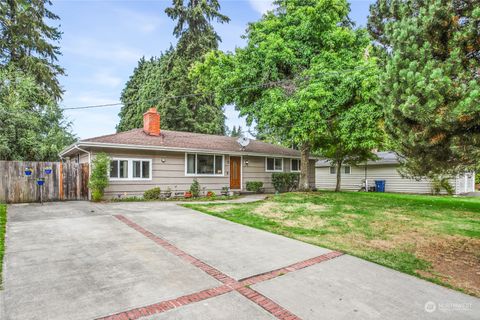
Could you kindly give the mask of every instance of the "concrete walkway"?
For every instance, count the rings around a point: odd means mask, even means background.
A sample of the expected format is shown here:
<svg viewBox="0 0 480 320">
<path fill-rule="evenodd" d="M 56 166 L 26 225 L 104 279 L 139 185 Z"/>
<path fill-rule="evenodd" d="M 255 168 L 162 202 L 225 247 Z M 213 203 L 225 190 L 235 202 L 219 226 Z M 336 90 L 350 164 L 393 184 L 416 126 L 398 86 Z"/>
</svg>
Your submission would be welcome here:
<svg viewBox="0 0 480 320">
<path fill-rule="evenodd" d="M 8 218 L 4 278 L 2 319 L 209 319 L 435 319 L 478 319 L 480 315 L 480 300 L 351 256 L 233 223 L 178 206 L 174 203 L 151 202 L 96 204 L 85 202 L 66 202 L 41 205 L 16 205 L 8 207 Z"/>
</svg>

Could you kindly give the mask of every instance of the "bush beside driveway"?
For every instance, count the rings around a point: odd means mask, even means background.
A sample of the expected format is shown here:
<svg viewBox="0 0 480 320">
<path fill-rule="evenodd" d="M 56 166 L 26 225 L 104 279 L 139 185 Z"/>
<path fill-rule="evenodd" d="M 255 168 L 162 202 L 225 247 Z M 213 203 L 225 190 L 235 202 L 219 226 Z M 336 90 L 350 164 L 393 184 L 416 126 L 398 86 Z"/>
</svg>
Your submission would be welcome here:
<svg viewBox="0 0 480 320">
<path fill-rule="evenodd" d="M 186 206 L 219 217 L 293 238 L 324 247 L 345 252 L 382 265 L 478 296 L 480 295 L 480 199 L 450 197 L 371 193 L 356 193 L 350 192 L 336 193 L 323 191 L 312 193 L 290 193 L 273 196 L 262 202 L 243 204 L 199 204 Z"/>
</svg>

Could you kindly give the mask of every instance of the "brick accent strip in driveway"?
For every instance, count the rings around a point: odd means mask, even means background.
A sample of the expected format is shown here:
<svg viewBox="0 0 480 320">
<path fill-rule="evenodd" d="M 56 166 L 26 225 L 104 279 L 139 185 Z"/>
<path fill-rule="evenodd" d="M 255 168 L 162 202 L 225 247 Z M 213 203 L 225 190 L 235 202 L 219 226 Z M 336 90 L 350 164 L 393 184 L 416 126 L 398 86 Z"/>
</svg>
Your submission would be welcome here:
<svg viewBox="0 0 480 320">
<path fill-rule="evenodd" d="M 224 284 L 220 286 L 183 296 L 173 299 L 164 301 L 151 305 L 130 310 L 98 319 L 99 320 L 122 320 L 137 319 L 141 317 L 165 312 L 169 310 L 189 304 L 218 296 L 232 291 L 236 291 L 251 301 L 255 303 L 280 320 L 301 320 L 300 318 L 265 296 L 256 291 L 248 286 L 261 282 L 323 262 L 337 257 L 344 254 L 340 252 L 334 251 L 275 270 L 243 279 L 238 281 L 200 260 L 192 256 L 160 237 L 149 231 L 122 215 L 115 215 L 116 218 L 145 236 L 164 248 L 171 253 L 179 257 L 185 261 L 193 265 Z"/>
</svg>

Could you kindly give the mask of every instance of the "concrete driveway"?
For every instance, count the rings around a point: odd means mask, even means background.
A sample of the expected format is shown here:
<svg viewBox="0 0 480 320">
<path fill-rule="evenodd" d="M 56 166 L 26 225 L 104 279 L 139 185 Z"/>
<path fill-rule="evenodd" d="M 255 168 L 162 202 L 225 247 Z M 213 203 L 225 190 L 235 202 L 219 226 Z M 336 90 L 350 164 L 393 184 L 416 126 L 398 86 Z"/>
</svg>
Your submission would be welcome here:
<svg viewBox="0 0 480 320">
<path fill-rule="evenodd" d="M 197 319 L 201 320 L 220 319 L 312 319 L 480 319 L 479 299 L 403 274 L 357 258 L 226 221 L 169 203 L 161 202 L 96 204 L 85 202 L 64 202 L 41 205 L 13 205 L 8 208 L 8 218 L 4 278 L 4 289 L 1 293 L 0 319 Z"/>
</svg>

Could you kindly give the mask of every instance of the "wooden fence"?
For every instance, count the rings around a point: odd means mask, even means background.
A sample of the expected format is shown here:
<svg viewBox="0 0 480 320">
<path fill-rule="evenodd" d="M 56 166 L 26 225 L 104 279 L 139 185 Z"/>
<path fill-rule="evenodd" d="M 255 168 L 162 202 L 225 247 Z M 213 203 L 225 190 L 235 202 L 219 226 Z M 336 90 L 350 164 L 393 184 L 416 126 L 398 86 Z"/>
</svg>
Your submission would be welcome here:
<svg viewBox="0 0 480 320">
<path fill-rule="evenodd" d="M 89 169 L 88 164 L 80 164 L 69 162 L 64 163 L 60 162 L 40 162 L 18 161 L 0 161 L 0 202 L 12 203 L 33 202 L 40 202 L 40 196 L 45 201 L 74 200 L 88 200 L 88 186 Z M 44 182 L 43 186 L 38 185 L 37 180 L 43 178 Z M 31 168 L 31 175 L 27 175 L 25 171 Z M 51 173 L 48 172 L 51 167 Z"/>
</svg>

